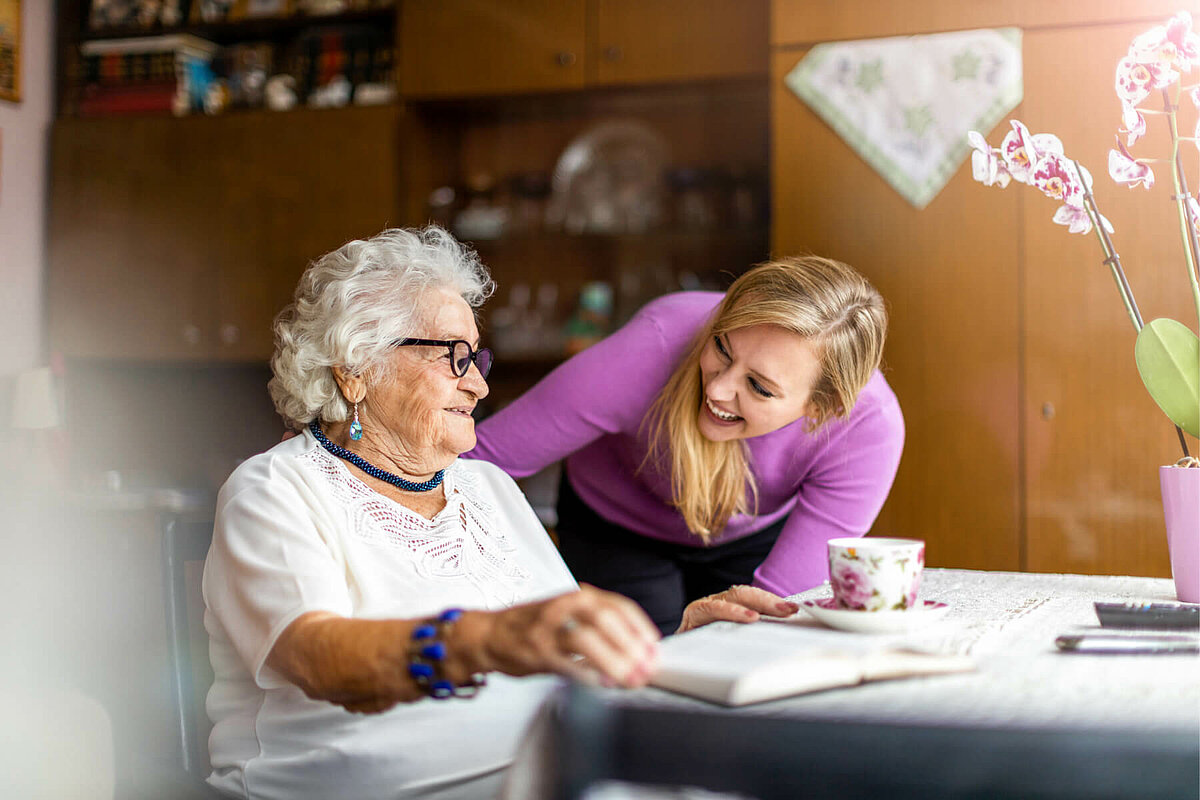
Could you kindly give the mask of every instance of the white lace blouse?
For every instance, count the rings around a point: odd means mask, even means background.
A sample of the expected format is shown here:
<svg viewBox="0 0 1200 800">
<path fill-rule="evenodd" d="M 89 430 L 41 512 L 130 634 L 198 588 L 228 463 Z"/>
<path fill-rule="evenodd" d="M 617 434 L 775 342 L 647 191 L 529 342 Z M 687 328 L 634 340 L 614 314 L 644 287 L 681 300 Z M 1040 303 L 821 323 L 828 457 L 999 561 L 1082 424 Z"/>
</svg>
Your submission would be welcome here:
<svg viewBox="0 0 1200 800">
<path fill-rule="evenodd" d="M 485 462 L 458 460 L 445 472 L 446 507 L 431 521 L 370 489 L 306 432 L 240 464 L 219 493 L 213 544 L 204 570 L 205 619 L 215 677 L 206 705 L 215 726 L 209 741 L 213 770 L 209 782 L 226 793 L 249 798 L 321 798 L 488 797 L 511 759 L 521 730 L 556 681 L 547 677 L 516 679 L 494 674 L 475 700 L 423 700 L 376 715 L 355 715 L 329 703 L 311 700 L 263 663 L 280 633 L 302 613 L 321 610 L 356 618 L 429 617 L 446 608 L 496 609 L 572 591 L 577 586 L 515 483 L 499 469 Z"/>
</svg>

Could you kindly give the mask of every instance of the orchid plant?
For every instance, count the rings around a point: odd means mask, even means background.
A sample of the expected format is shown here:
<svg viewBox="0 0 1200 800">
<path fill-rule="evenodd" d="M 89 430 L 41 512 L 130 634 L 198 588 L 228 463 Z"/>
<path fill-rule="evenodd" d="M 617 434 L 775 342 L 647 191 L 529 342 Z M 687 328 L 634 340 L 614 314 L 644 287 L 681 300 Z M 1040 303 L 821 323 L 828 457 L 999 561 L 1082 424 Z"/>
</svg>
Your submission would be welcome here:
<svg viewBox="0 0 1200 800">
<path fill-rule="evenodd" d="M 1113 226 L 1100 212 L 1092 191 L 1092 177 L 1086 169 L 1065 155 L 1061 140 L 1049 133 L 1032 134 L 1024 124 L 1014 119 L 999 148 L 992 148 L 978 131 L 969 132 L 973 177 L 984 185 L 1005 187 L 1012 181 L 1033 186 L 1061 204 L 1052 219 L 1072 233 L 1086 234 L 1095 231 L 1129 317 L 1137 331 L 1135 357 L 1140 376 L 1154 400 L 1175 425 L 1184 456 L 1179 465 L 1200 466 L 1190 455 L 1182 430 L 1200 437 L 1200 339 L 1184 324 L 1164 317 L 1144 323 L 1111 238 Z M 1109 177 L 1121 184 L 1149 189 L 1155 182 L 1154 165 L 1165 164 L 1175 182 L 1173 199 L 1178 215 L 1187 273 L 1200 322 L 1200 285 L 1197 280 L 1197 265 L 1200 261 L 1200 203 L 1189 192 L 1179 148 L 1188 142 L 1200 148 L 1200 114 L 1191 136 L 1179 135 L 1179 100 L 1184 96 L 1200 111 L 1200 80 L 1187 86 L 1182 78 L 1200 66 L 1200 35 L 1193 31 L 1191 14 L 1182 10 L 1165 23 L 1137 36 L 1117 66 L 1115 87 L 1122 106 L 1122 129 L 1108 160 Z M 1148 120 L 1164 119 L 1171 135 L 1171 155 L 1162 159 L 1136 157 L 1128 150 L 1146 133 Z M 1143 106 L 1155 96 L 1162 98 L 1162 110 Z"/>
</svg>

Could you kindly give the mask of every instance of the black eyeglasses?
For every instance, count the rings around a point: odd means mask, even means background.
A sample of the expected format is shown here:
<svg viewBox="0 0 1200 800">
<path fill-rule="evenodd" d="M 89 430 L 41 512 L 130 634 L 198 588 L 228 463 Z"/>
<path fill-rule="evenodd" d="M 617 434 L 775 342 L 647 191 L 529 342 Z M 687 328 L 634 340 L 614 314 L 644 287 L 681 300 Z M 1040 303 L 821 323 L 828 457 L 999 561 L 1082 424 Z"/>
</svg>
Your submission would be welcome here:
<svg viewBox="0 0 1200 800">
<path fill-rule="evenodd" d="M 492 366 L 494 359 L 492 351 L 487 348 L 473 349 L 466 340 L 437 340 L 418 338 L 405 338 L 393 342 L 391 346 L 443 346 L 449 348 L 450 354 L 450 364 L 452 372 L 456 377 L 465 376 L 470 367 L 471 363 L 475 364 L 482 377 L 486 379 Z"/>
</svg>

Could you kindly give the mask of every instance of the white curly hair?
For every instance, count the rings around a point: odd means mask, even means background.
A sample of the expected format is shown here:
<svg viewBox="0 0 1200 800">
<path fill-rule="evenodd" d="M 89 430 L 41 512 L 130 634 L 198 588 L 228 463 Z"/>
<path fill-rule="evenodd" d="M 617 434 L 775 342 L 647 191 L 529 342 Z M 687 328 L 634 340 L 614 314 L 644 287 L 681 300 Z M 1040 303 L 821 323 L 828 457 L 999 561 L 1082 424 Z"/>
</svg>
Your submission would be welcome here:
<svg viewBox="0 0 1200 800">
<path fill-rule="evenodd" d="M 310 263 L 300 280 L 292 303 L 279 314 L 274 322 L 275 348 L 271 361 L 273 376 L 268 385 L 276 410 L 290 428 L 300 429 L 315 419 L 336 422 L 347 420 L 351 412 L 332 374 L 335 366 L 366 378 L 369 387 L 384 376 L 392 341 L 413 336 L 422 313 L 419 301 L 428 290 L 446 288 L 459 294 L 473 309 L 481 306 L 494 290 L 494 284 L 476 253 L 436 225 L 420 229 L 388 229 L 368 239 L 352 241 Z"/>
</svg>

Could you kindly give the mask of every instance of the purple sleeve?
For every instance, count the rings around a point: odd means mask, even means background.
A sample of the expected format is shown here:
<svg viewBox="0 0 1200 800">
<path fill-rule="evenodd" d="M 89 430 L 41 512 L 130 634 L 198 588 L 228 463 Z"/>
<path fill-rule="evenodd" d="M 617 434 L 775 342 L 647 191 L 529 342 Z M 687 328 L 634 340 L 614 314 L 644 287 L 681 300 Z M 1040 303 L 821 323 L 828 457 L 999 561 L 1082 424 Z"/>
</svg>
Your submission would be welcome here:
<svg viewBox="0 0 1200 800">
<path fill-rule="evenodd" d="M 869 530 L 887 498 L 898 468 L 904 441 L 904 422 L 898 403 L 888 390 L 886 401 L 851 423 L 843 435 L 834 437 L 800 487 L 796 503 L 770 553 L 755 572 L 753 584 L 782 596 L 792 595 L 820 584 L 828 578 L 826 542 L 831 538 L 861 536 Z"/>
<path fill-rule="evenodd" d="M 464 457 L 491 461 L 515 479 L 532 474 L 582 448 L 605 434 L 636 431 L 648 406 L 665 383 L 671 367 L 664 338 L 653 316 L 642 312 L 610 336 L 566 361 L 517 399 L 477 426 L 477 446 Z"/>
</svg>

